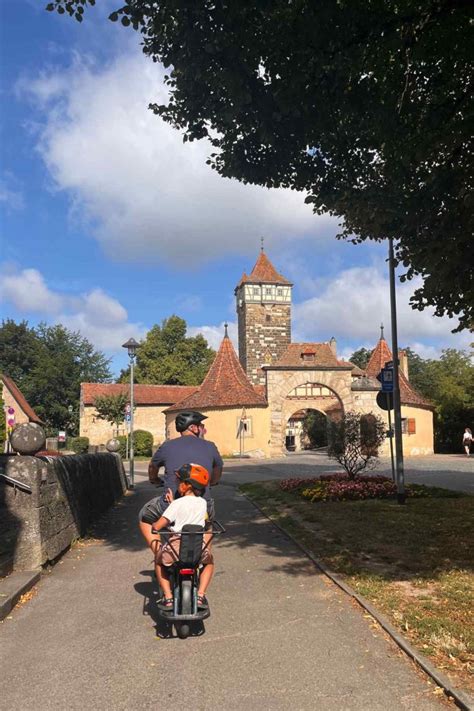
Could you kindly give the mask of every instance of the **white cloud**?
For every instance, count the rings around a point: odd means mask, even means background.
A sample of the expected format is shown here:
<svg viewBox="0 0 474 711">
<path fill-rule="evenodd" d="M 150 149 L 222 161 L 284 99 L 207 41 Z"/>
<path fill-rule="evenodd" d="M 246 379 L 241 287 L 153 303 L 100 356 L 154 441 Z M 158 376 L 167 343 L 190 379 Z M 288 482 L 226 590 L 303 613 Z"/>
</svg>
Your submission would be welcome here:
<svg viewBox="0 0 474 711">
<path fill-rule="evenodd" d="M 268 246 L 291 238 L 313 235 L 325 240 L 331 240 L 336 230 L 335 221 L 327 217 L 314 216 L 300 194 L 287 190 L 270 190 L 222 178 L 204 163 L 212 149 L 206 140 L 183 144 L 181 134 L 152 114 L 147 108 L 149 101 L 164 101 L 166 96 L 162 83 L 163 69 L 141 57 L 129 54 L 100 70 L 77 62 L 68 73 L 49 74 L 20 84 L 17 92 L 39 102 L 46 124 L 38 140 L 38 147 L 58 189 L 69 192 L 76 217 L 87 218 L 107 255 L 115 259 L 145 263 L 167 261 L 186 268 L 227 253 L 254 253 L 260 237 L 264 235 Z"/>
<path fill-rule="evenodd" d="M 0 300 L 10 304 L 20 313 L 25 315 L 38 314 L 51 323 L 60 323 L 71 330 L 78 331 L 92 342 L 95 347 L 108 352 L 120 352 L 121 344 L 131 337 L 141 339 L 146 331 L 141 324 L 130 322 L 125 308 L 115 299 L 98 288 L 79 295 L 72 295 L 49 289 L 42 274 L 38 270 L 29 268 L 18 271 L 3 269 L 0 289 Z"/>
<path fill-rule="evenodd" d="M 215 326 L 209 325 L 188 327 L 187 332 L 188 336 L 194 336 L 201 333 L 207 341 L 210 347 L 217 350 L 221 344 L 225 331 L 225 326 L 223 321 L 219 326 Z M 238 353 L 238 331 L 236 322 L 228 322 L 228 334 L 235 348 Z"/>
<path fill-rule="evenodd" d="M 347 269 L 340 272 L 324 286 L 318 295 L 294 305 L 294 341 L 317 340 L 325 341 L 334 336 L 342 342 L 357 346 L 373 347 L 380 334 L 379 327 L 382 322 L 385 327 L 385 336 L 390 342 L 390 315 L 389 284 L 385 266 L 372 266 Z M 410 346 L 423 357 L 434 357 L 445 347 L 467 348 L 471 340 L 470 333 L 451 334 L 451 330 L 457 325 L 457 319 L 435 317 L 429 308 L 421 312 L 412 309 L 409 304 L 409 298 L 420 284 L 420 280 L 397 284 L 397 310 L 398 338 L 400 346 Z M 345 356 L 350 355 L 348 346 L 343 346 Z"/>
<path fill-rule="evenodd" d="M 22 191 L 15 186 L 13 188 L 11 183 L 15 184 L 16 182 L 10 174 L 6 174 L 4 178 L 0 178 L 0 203 L 3 203 L 7 210 L 20 210 L 24 208 L 24 197 Z"/>
<path fill-rule="evenodd" d="M 61 306 L 61 301 L 60 297 L 48 288 L 41 273 L 35 269 L 29 268 L 18 272 L 9 273 L 4 271 L 2 275 L 0 289 L 0 297 L 2 301 L 7 301 L 13 304 L 18 311 L 22 312 L 31 312 L 49 315 L 58 312 Z"/>
</svg>

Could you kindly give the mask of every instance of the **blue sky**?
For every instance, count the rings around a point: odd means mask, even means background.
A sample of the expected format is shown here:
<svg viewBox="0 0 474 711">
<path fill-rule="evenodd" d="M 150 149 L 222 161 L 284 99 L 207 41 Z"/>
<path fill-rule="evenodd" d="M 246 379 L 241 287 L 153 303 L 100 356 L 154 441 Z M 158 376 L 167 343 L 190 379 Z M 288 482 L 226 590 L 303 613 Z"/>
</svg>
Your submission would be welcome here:
<svg viewBox="0 0 474 711">
<path fill-rule="evenodd" d="M 116 372 L 127 360 L 119 345 L 130 336 L 141 338 L 150 326 L 175 312 L 187 320 L 190 333 L 203 332 L 214 347 L 219 343 L 227 319 L 235 339 L 235 314 L 233 290 L 243 271 L 252 269 L 263 235 L 267 252 L 277 268 L 294 282 L 293 340 L 327 341 L 335 335 L 340 355 L 346 357 L 359 346 L 373 347 L 378 337 L 381 320 L 389 327 L 388 280 L 384 245 L 352 245 L 336 240 L 337 222 L 329 217 L 315 217 L 299 194 L 260 188 L 222 179 L 204 164 L 210 149 L 206 143 L 183 144 L 180 135 L 147 110 L 148 102 L 164 98 L 163 69 L 142 57 L 137 33 L 108 21 L 107 14 L 118 2 L 106 0 L 87 12 L 82 24 L 43 10 L 45 3 L 35 0 L 2 0 L 0 7 L 1 40 L 0 193 L 0 293 L 2 317 L 63 324 L 82 333 L 112 358 Z M 423 356 L 436 356 L 443 347 L 468 347 L 469 334 L 451 335 L 455 322 L 411 310 L 407 302 L 416 284 L 398 285 L 400 344 L 412 347 Z"/>
</svg>

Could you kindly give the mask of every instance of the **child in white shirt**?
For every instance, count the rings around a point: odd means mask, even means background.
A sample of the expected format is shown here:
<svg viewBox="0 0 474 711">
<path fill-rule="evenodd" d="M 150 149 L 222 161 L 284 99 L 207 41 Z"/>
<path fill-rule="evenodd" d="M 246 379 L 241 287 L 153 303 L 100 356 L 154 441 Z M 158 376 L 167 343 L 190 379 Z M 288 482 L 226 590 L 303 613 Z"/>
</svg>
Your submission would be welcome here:
<svg viewBox="0 0 474 711">
<path fill-rule="evenodd" d="M 186 525 L 190 524 L 204 527 L 207 519 L 207 501 L 201 497 L 209 483 L 209 474 L 205 468 L 197 464 L 187 464 L 182 466 L 177 473 L 180 479 L 178 490 L 180 497 L 174 500 L 172 490 L 168 489 L 167 498 L 171 503 L 165 510 L 163 515 L 152 525 L 152 531 L 157 532 L 167 527 L 176 534 L 168 537 L 168 541 L 157 548 L 155 555 L 157 579 L 163 592 L 163 597 L 159 604 L 162 609 L 171 610 L 173 606 L 173 594 L 171 588 L 168 569 L 177 559 L 182 528 Z M 200 575 L 197 602 L 200 609 L 208 608 L 206 593 L 214 572 L 214 564 L 209 545 L 212 534 L 207 533 L 203 537 L 204 550 L 201 561 L 203 568 Z"/>
</svg>

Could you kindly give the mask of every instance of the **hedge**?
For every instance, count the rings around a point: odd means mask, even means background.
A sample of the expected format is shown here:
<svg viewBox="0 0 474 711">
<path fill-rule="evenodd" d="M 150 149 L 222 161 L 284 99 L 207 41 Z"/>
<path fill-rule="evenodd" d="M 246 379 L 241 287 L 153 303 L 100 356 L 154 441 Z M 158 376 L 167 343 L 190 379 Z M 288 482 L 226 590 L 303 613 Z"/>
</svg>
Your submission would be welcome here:
<svg viewBox="0 0 474 711">
<path fill-rule="evenodd" d="M 79 436 L 71 439 L 69 444 L 71 448 L 76 454 L 87 453 L 89 445 L 89 437 L 84 437 Z"/>
</svg>

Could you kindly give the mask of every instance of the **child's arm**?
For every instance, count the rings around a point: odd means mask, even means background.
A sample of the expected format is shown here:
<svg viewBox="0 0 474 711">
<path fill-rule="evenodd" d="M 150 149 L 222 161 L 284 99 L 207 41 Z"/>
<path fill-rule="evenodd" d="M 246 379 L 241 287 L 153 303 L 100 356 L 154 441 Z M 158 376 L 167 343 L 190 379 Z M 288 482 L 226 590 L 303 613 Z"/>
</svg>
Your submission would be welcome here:
<svg viewBox="0 0 474 711">
<path fill-rule="evenodd" d="M 164 528 L 165 528 L 170 525 L 170 520 L 165 517 L 166 516 L 162 516 L 153 524 L 152 525 L 152 533 L 158 532 Z M 161 541 L 161 536 L 160 538 L 160 543 Z"/>
</svg>

